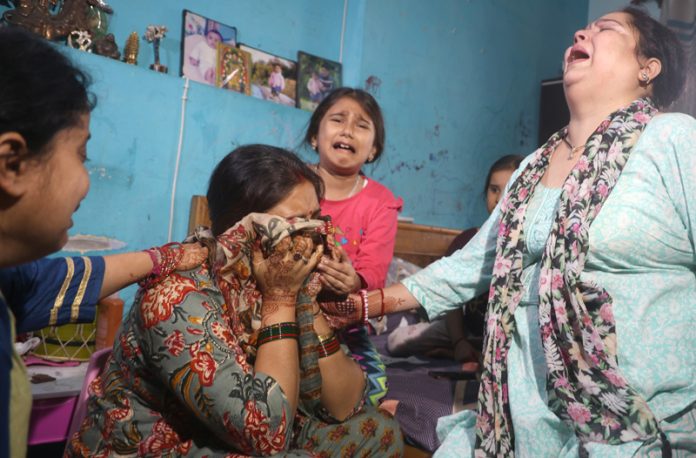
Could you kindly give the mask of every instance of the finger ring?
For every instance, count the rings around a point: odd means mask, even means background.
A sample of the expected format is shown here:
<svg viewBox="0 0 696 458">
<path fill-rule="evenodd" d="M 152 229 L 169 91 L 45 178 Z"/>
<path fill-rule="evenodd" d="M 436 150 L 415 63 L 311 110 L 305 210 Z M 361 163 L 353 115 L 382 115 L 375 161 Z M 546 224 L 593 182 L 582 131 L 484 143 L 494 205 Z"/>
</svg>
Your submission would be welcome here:
<svg viewBox="0 0 696 458">
<path fill-rule="evenodd" d="M 293 256 L 293 260 L 298 261 L 302 259 L 305 259 L 303 255 L 302 257 L 302 254 L 298 252 L 295 252 Z"/>
</svg>

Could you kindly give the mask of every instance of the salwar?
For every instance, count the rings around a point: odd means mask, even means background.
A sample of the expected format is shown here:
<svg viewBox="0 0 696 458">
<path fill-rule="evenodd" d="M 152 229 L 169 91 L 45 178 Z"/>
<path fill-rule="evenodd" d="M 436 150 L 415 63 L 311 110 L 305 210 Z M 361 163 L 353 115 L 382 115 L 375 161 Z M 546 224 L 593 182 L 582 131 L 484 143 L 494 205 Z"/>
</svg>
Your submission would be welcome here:
<svg viewBox="0 0 696 458">
<path fill-rule="evenodd" d="M 398 423 L 388 414 L 375 407 L 364 406 L 362 411 L 343 423 L 335 424 L 330 424 L 307 418 L 296 425 L 294 443 L 305 444 L 304 448 L 320 458 L 339 457 L 401 457 L 403 453 L 403 443 Z"/>
</svg>

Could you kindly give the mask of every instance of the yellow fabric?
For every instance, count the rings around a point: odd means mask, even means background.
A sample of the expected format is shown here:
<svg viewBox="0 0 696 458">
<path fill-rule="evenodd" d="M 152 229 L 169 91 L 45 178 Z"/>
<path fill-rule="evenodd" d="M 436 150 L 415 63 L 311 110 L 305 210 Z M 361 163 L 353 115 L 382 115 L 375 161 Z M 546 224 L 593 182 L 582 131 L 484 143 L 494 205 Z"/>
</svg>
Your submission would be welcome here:
<svg viewBox="0 0 696 458">
<path fill-rule="evenodd" d="M 77 321 L 79 315 L 80 307 L 82 303 L 92 271 L 92 267 L 91 260 L 87 257 L 82 257 L 84 264 L 84 273 L 79 285 L 78 291 L 71 307 L 71 322 Z"/>
<path fill-rule="evenodd" d="M 10 426 L 9 430 L 10 436 L 10 458 L 26 458 L 30 411 L 31 413 L 32 397 L 26 368 L 22 360 L 13 347 L 12 350 L 12 358 L 13 362 L 10 377 Z M 15 341 L 15 321 L 12 312 L 8 310 L 10 318 L 12 343 Z"/>
<path fill-rule="evenodd" d="M 70 258 L 65 258 L 67 265 L 67 273 L 63 283 L 59 292 L 55 299 L 53 307 L 50 312 L 50 316 L 49 325 L 55 325 L 57 322 L 58 313 L 63 304 L 65 297 L 65 295 L 72 280 L 74 273 L 74 261 Z"/>
</svg>

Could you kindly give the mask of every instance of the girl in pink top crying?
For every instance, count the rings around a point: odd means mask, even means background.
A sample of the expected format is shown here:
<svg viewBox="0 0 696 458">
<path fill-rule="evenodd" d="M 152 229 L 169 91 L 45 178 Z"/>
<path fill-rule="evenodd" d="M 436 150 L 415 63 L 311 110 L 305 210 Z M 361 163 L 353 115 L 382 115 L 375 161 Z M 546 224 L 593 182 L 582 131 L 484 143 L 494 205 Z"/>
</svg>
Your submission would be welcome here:
<svg viewBox="0 0 696 458">
<path fill-rule="evenodd" d="M 315 167 L 325 184 L 325 193 L 320 205 L 322 214 L 331 216 L 336 230 L 335 236 L 338 256 L 331 258 L 326 255 L 318 266 L 324 288 L 340 295 L 364 289 L 384 287 L 388 267 L 392 259 L 397 227 L 397 217 L 403 203 L 402 198 L 396 198 L 388 188 L 363 174 L 361 169 L 364 164 L 374 162 L 383 152 L 385 140 L 384 123 L 380 107 L 374 98 L 366 91 L 350 88 L 339 88 L 329 93 L 318 106 L 311 117 L 304 141 L 318 153 L 319 160 Z M 373 374 L 375 366 L 383 368 L 377 352 L 369 341 L 364 327 L 343 334 L 344 340 L 369 374 L 368 400 L 375 405 L 384 395 L 386 375 L 378 370 Z"/>
<path fill-rule="evenodd" d="M 322 214 L 331 216 L 336 230 L 336 241 L 345 255 L 340 262 L 326 260 L 320 265 L 324 285 L 338 294 L 353 292 L 363 288 L 383 287 L 389 264 L 392 258 L 397 226 L 397 216 L 402 206 L 402 199 L 394 196 L 390 190 L 380 183 L 365 176 L 361 171 L 362 165 L 376 161 L 383 152 L 385 138 L 384 123 L 379 105 L 369 93 L 359 89 L 339 88 L 328 95 L 313 112 L 304 140 L 318 153 L 319 162 L 314 166 L 326 185 L 325 196 L 321 203 Z"/>
</svg>

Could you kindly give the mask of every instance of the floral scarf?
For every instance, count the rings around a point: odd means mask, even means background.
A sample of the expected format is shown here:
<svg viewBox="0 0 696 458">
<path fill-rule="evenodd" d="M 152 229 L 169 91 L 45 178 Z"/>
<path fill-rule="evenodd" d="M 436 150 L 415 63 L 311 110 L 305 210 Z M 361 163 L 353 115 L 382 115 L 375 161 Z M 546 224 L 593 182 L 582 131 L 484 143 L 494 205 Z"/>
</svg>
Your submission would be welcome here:
<svg viewBox="0 0 696 458">
<path fill-rule="evenodd" d="M 588 252 L 590 227 L 616 183 L 635 143 L 656 110 L 649 99 L 638 99 L 629 106 L 615 112 L 603 121 L 587 142 L 585 150 L 563 185 L 559 208 L 541 260 L 539 296 L 539 325 L 547 366 L 548 405 L 552 411 L 573 428 L 580 441 L 616 444 L 636 440 L 655 439 L 659 433 L 657 421 L 643 398 L 631 387 L 620 373 L 616 356 L 616 339 L 611 297 L 601 286 L 580 279 Z M 476 456 L 514 456 L 514 434 L 508 399 L 507 353 L 515 331 L 514 312 L 522 297 L 522 255 L 525 245 L 523 226 L 526 209 L 535 188 L 547 169 L 551 155 L 567 132 L 566 128 L 553 135 L 536 154 L 512 186 L 501 204 L 502 213 L 497 240 L 496 257 L 490 290 L 483 367 L 478 402 Z"/>
<path fill-rule="evenodd" d="M 256 342 L 261 325 L 261 314 L 262 296 L 256 287 L 256 282 L 253 276 L 251 262 L 254 242 L 260 240 L 262 252 L 266 255 L 284 238 L 300 232 L 313 232 L 326 233 L 326 221 L 297 218 L 287 220 L 273 215 L 251 213 L 215 239 L 209 229 L 202 227 L 197 228 L 194 235 L 186 241 L 198 241 L 209 248 L 212 275 L 222 293 L 226 303 L 224 307 L 231 327 L 248 359 L 253 362 L 256 355 Z M 312 308 L 317 295 L 308 287 L 309 279 L 298 294 L 296 315 L 300 331 L 299 341 L 301 378 L 300 387 L 301 408 L 308 414 L 317 414 L 320 408 L 321 377 L 319 372 L 317 347 L 319 342 L 314 331 Z"/>
</svg>

